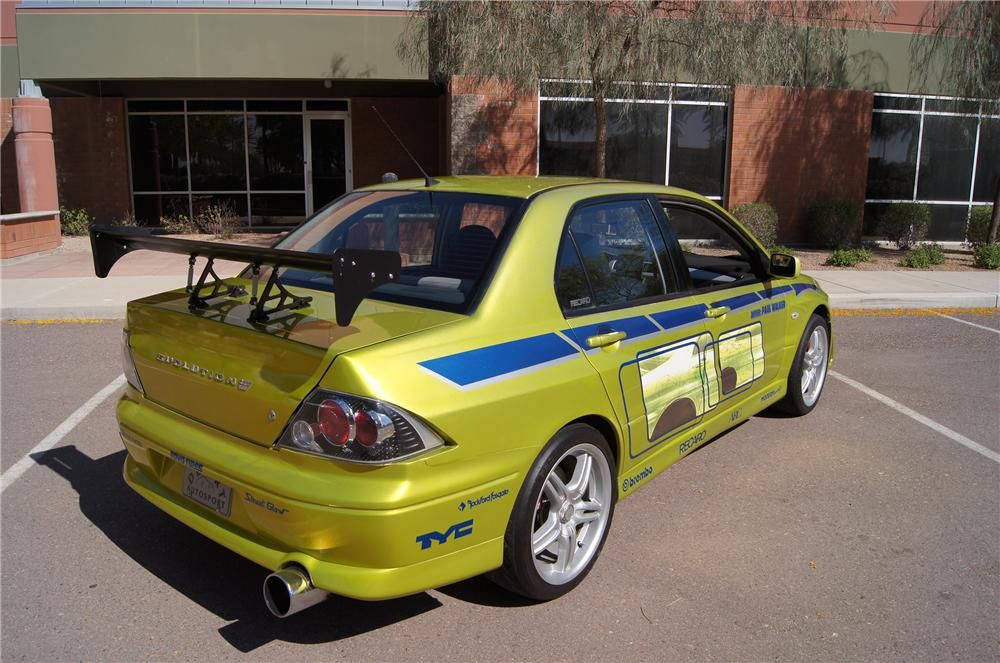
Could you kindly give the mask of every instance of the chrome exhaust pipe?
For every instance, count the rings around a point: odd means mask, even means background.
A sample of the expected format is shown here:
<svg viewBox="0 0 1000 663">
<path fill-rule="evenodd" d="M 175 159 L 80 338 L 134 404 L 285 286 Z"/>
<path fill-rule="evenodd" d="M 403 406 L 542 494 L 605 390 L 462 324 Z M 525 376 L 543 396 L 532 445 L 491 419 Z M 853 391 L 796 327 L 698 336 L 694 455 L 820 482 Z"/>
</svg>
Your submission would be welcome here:
<svg viewBox="0 0 1000 663">
<path fill-rule="evenodd" d="M 263 586 L 263 592 L 265 603 L 272 614 L 277 617 L 282 618 L 289 616 L 319 603 L 327 599 L 330 593 L 314 587 L 309 576 L 305 570 L 295 567 L 285 567 L 266 576 Z"/>
</svg>

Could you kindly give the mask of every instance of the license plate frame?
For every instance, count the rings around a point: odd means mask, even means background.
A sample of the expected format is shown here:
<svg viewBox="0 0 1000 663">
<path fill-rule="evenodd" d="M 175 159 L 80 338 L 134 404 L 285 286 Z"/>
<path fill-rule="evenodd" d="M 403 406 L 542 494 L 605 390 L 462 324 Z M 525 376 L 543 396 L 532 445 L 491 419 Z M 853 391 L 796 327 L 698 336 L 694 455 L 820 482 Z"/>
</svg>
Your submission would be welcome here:
<svg viewBox="0 0 1000 663">
<path fill-rule="evenodd" d="M 227 518 L 231 515 L 233 487 L 214 479 L 195 469 L 185 466 L 182 489 L 184 496 L 201 505 Z"/>
</svg>

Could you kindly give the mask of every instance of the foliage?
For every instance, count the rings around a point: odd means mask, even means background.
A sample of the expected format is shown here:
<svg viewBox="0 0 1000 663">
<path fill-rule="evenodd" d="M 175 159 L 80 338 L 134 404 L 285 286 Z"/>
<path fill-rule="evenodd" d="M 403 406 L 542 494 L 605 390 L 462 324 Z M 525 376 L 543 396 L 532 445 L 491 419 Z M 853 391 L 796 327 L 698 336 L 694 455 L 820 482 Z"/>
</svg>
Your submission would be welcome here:
<svg viewBox="0 0 1000 663">
<path fill-rule="evenodd" d="M 867 262 L 871 260 L 873 256 L 871 249 L 861 247 L 859 248 L 850 248 L 836 249 L 827 260 L 824 264 L 828 265 L 844 267 L 852 267 L 863 262 Z"/>
<path fill-rule="evenodd" d="M 994 270 L 1000 269 L 1000 243 L 992 243 L 990 244 L 981 244 L 975 247 L 974 252 L 974 266 L 980 268 Z"/>
<path fill-rule="evenodd" d="M 447 83 L 451 76 L 469 76 L 479 84 L 503 81 L 516 93 L 534 93 L 543 77 L 582 82 L 564 84 L 567 93 L 592 99 L 595 122 L 594 176 L 604 177 L 608 119 L 605 103 L 610 98 L 624 99 L 622 106 L 628 113 L 637 99 L 652 92 L 650 82 L 683 79 L 698 83 L 803 85 L 824 86 L 843 84 L 849 28 L 868 28 L 877 15 L 885 15 L 888 5 L 884 2 L 839 3 L 833 0 L 736 0 L 729 2 L 670 0 L 617 0 L 613 2 L 550 0 L 511 2 L 488 0 L 445 2 L 422 0 L 396 45 L 399 55 L 438 82 Z"/>
<path fill-rule="evenodd" d="M 173 234 L 194 234 L 200 232 L 198 225 L 189 217 L 183 214 L 177 214 L 173 215 L 160 217 L 160 225 L 169 232 Z"/>
<path fill-rule="evenodd" d="M 779 253 L 787 255 L 793 256 L 797 255 L 796 251 L 790 247 L 786 246 L 780 245 L 769 246 L 768 249 L 770 253 Z"/>
<path fill-rule="evenodd" d="M 88 235 L 90 226 L 93 224 L 93 219 L 86 210 L 81 208 L 75 209 L 60 208 L 60 226 L 62 235 L 71 236 L 75 236 Z"/>
<path fill-rule="evenodd" d="M 234 235 L 241 224 L 240 220 L 228 205 L 220 204 L 211 204 L 200 210 L 195 222 L 201 231 L 213 234 L 216 238 L 229 239 Z"/>
<path fill-rule="evenodd" d="M 735 206 L 730 213 L 744 226 L 766 247 L 775 246 L 777 238 L 778 215 L 774 208 L 766 203 L 746 203 Z"/>
<path fill-rule="evenodd" d="M 930 243 L 921 245 L 907 253 L 899 264 L 906 267 L 921 269 L 926 269 L 934 265 L 938 265 L 945 262 L 945 258 L 943 250 L 940 244 L 934 243 Z"/>
<path fill-rule="evenodd" d="M 969 217 L 967 233 L 967 244 L 974 248 L 979 245 L 988 243 L 988 234 L 993 211 L 993 206 L 980 205 L 972 207 Z"/>
<path fill-rule="evenodd" d="M 926 37 L 911 40 L 910 55 L 920 84 L 925 85 L 933 78 L 939 88 L 946 92 L 960 96 L 995 100 L 1000 99 L 1000 3 L 969 1 L 958 2 L 937 0 L 928 4 L 921 19 L 922 25 L 932 29 Z"/>
<path fill-rule="evenodd" d="M 895 243 L 899 249 L 908 249 L 916 245 L 926 237 L 931 221 L 931 209 L 926 203 L 891 203 L 878 221 L 878 232 L 887 239 Z"/>
<path fill-rule="evenodd" d="M 851 244 L 857 234 L 859 227 L 860 211 L 858 205 L 850 201 L 841 199 L 826 199 L 814 203 L 807 212 L 808 232 L 813 243 L 823 248 L 836 248 Z"/>
</svg>

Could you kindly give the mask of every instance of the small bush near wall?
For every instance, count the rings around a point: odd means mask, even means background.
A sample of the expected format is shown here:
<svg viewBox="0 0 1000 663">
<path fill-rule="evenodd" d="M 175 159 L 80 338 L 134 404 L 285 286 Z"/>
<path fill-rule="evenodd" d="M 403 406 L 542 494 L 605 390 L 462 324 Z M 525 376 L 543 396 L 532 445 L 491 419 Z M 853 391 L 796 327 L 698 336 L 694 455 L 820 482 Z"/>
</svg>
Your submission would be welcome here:
<svg viewBox="0 0 1000 663">
<path fill-rule="evenodd" d="M 61 234 L 68 236 L 77 236 L 89 234 L 89 229 L 93 222 L 93 219 L 85 209 L 70 209 L 60 208 L 60 218 Z"/>
<path fill-rule="evenodd" d="M 770 248 L 776 245 L 777 237 L 778 215 L 774 208 L 766 203 L 744 203 L 736 206 L 729 212 L 766 247 Z"/>
<path fill-rule="evenodd" d="M 995 243 L 989 244 L 983 243 L 975 247 L 974 252 L 974 266 L 980 268 L 994 270 L 1000 269 L 1000 243 Z"/>
<path fill-rule="evenodd" d="M 862 248 L 844 249 L 836 249 L 827 260 L 825 264 L 834 266 L 847 267 L 852 267 L 860 263 L 870 261 L 873 256 L 872 249 L 861 247 Z"/>
<path fill-rule="evenodd" d="M 808 209 L 807 216 L 809 237 L 812 243 L 825 248 L 835 248 L 850 245 L 854 240 L 859 230 L 860 210 L 859 206 L 850 201 L 841 199 L 829 199 L 816 202 Z"/>
<path fill-rule="evenodd" d="M 993 206 L 980 205 L 972 208 L 969 217 L 967 235 L 967 244 L 973 248 L 987 242 L 989 227 L 992 216 Z"/>
<path fill-rule="evenodd" d="M 796 251 L 793 248 L 781 245 L 776 245 L 772 246 L 769 246 L 768 249 L 770 253 L 777 253 L 794 256 L 796 255 Z"/>
<path fill-rule="evenodd" d="M 894 242 L 899 249 L 908 249 L 916 245 L 926 237 L 931 221 L 931 210 L 927 204 L 919 203 L 896 203 L 889 205 L 879 221 L 878 232 L 888 240 Z"/>
<path fill-rule="evenodd" d="M 920 246 L 908 252 L 900 262 L 901 266 L 920 269 L 926 269 L 931 266 L 941 264 L 945 262 L 945 258 L 943 250 L 940 244 L 934 243 L 928 243 Z"/>
</svg>

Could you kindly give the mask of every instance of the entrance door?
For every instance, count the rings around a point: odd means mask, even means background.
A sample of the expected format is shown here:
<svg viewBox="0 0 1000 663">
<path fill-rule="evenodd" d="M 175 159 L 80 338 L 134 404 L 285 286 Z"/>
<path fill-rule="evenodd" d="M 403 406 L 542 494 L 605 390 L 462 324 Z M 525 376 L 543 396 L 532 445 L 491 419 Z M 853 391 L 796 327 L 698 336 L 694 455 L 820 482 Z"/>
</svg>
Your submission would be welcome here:
<svg viewBox="0 0 1000 663">
<path fill-rule="evenodd" d="M 305 155 L 307 214 L 310 215 L 353 188 L 352 175 L 349 117 L 348 113 L 332 113 L 312 114 L 306 113 L 305 118 L 306 129 L 305 136 Z"/>
</svg>

